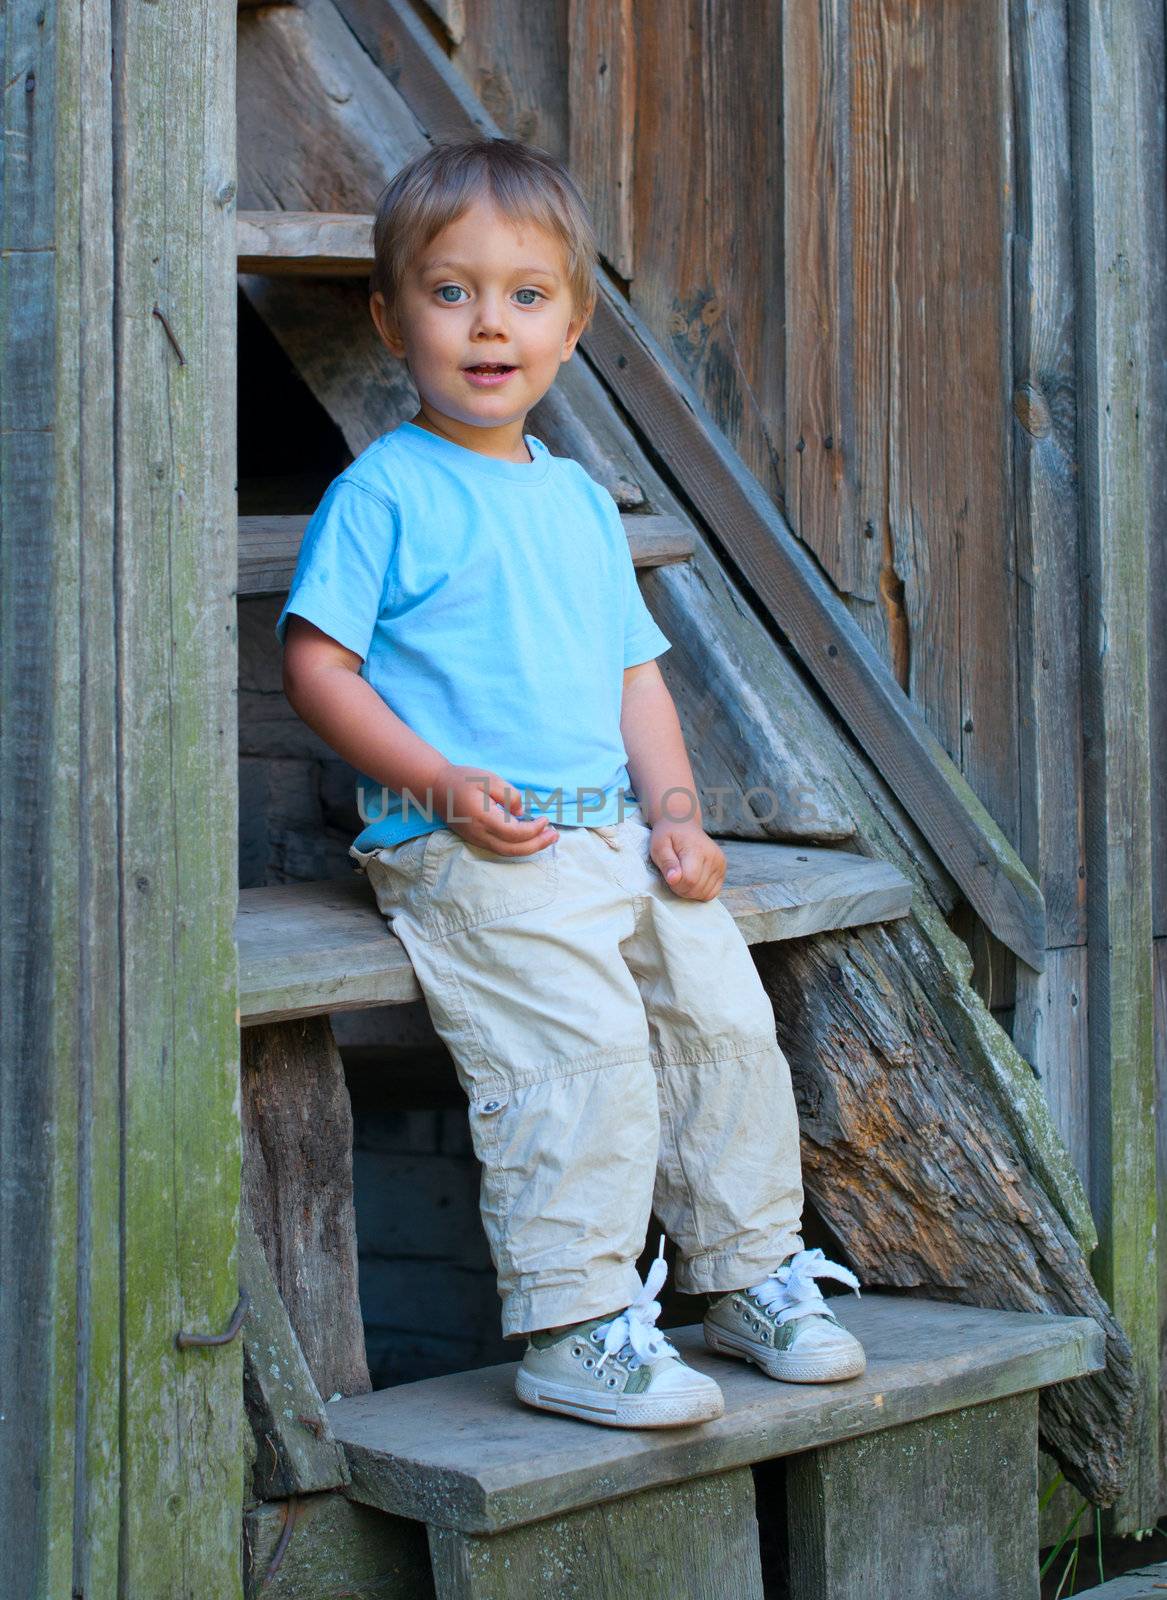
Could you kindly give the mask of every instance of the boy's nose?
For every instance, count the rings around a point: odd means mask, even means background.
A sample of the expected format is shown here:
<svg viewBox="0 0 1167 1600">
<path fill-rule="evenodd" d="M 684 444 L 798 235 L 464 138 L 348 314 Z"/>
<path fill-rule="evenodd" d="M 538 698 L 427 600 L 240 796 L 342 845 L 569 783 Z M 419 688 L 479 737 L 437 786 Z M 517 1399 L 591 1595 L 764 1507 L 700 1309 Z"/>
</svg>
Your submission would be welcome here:
<svg viewBox="0 0 1167 1600">
<path fill-rule="evenodd" d="M 471 341 L 476 344 L 484 339 L 496 339 L 501 335 L 505 336 L 508 328 L 507 307 L 505 301 L 484 296 L 479 300 L 471 330 Z"/>
</svg>

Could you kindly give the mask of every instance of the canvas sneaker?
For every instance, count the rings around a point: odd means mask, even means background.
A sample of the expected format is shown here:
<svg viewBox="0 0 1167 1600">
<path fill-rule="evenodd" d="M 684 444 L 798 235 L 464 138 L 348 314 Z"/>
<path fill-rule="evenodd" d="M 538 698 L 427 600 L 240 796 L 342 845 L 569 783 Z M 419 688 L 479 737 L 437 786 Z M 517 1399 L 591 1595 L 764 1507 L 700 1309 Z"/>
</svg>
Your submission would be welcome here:
<svg viewBox="0 0 1167 1600">
<path fill-rule="evenodd" d="M 632 1304 L 614 1317 L 589 1319 L 560 1332 L 534 1334 L 516 1372 L 515 1393 L 528 1405 L 611 1427 L 654 1428 L 700 1423 L 723 1415 L 724 1399 L 716 1381 L 687 1366 L 676 1349 L 654 1326 L 661 1309 L 655 1298 L 668 1272 L 662 1248 Z"/>
<path fill-rule="evenodd" d="M 814 1279 L 829 1276 L 847 1284 L 859 1294 L 859 1280 L 849 1269 L 826 1259 L 821 1248 L 793 1253 L 758 1286 L 724 1295 L 709 1308 L 703 1323 L 706 1344 L 715 1351 L 749 1361 L 773 1378 L 799 1382 L 825 1382 L 860 1376 L 866 1369 L 866 1355 L 860 1342 L 837 1321 Z"/>
</svg>

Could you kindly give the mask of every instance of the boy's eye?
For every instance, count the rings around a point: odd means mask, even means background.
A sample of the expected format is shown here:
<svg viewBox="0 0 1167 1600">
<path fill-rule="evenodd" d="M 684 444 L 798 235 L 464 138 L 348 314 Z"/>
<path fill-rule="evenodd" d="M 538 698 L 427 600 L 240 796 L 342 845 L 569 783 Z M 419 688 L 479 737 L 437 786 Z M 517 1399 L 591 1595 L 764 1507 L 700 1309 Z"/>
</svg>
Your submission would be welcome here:
<svg viewBox="0 0 1167 1600">
<path fill-rule="evenodd" d="M 532 288 L 520 288 L 515 295 L 534 295 L 537 299 L 543 297 L 540 291 Z M 524 300 L 520 303 L 530 306 L 536 302 Z"/>
<path fill-rule="evenodd" d="M 453 300 L 445 299 L 446 292 L 450 290 L 461 293 L 463 291 L 459 285 L 447 284 L 439 287 L 436 292 L 443 297 L 443 303 L 450 304 L 456 304 L 460 302 Z"/>
</svg>

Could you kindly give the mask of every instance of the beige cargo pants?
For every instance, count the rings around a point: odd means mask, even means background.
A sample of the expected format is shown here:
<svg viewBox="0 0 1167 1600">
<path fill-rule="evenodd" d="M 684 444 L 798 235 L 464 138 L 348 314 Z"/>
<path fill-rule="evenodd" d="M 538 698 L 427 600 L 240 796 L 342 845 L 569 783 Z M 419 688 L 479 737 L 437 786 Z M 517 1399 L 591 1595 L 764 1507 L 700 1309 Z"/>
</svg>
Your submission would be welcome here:
<svg viewBox="0 0 1167 1600">
<path fill-rule="evenodd" d="M 506 1337 L 619 1311 L 641 1287 L 635 1269 L 653 1209 L 678 1249 L 677 1284 L 685 1292 L 728 1291 L 757 1283 L 803 1243 L 799 1233 L 803 1206 L 798 1121 L 788 1064 L 776 1040 L 773 1010 L 742 935 L 721 900 L 693 901 L 674 895 L 647 853 L 651 831 L 635 812 L 616 825 L 563 827 L 554 846 L 514 858 L 472 846 L 446 827 L 370 853 L 349 849 L 411 959 L 436 1030 L 452 1055 L 468 1101 L 473 1145 L 482 1167 L 480 1209 L 498 1279 Z"/>
</svg>

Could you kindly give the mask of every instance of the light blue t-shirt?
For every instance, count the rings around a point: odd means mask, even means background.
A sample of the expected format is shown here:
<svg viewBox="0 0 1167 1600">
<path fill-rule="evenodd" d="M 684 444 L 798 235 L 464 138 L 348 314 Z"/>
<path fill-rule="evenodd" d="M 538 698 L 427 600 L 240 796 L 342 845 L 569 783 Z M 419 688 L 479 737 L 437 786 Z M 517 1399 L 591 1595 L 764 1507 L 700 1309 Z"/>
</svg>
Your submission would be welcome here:
<svg viewBox="0 0 1167 1600">
<path fill-rule="evenodd" d="M 375 441 L 330 484 L 305 531 L 291 587 L 275 628 L 282 645 L 289 612 L 299 614 L 363 659 L 360 674 L 411 729 L 453 763 L 481 765 L 519 789 L 526 812 L 570 826 L 615 823 L 634 800 L 620 728 L 623 671 L 671 648 L 641 598 L 623 524 L 612 496 L 573 459 L 553 456 L 536 436 L 525 435 L 533 460 L 524 464 L 491 458 L 407 421 Z M 358 773 L 358 806 L 366 826 L 354 842 L 368 851 L 446 825 L 423 792 L 415 801 Z"/>
</svg>

